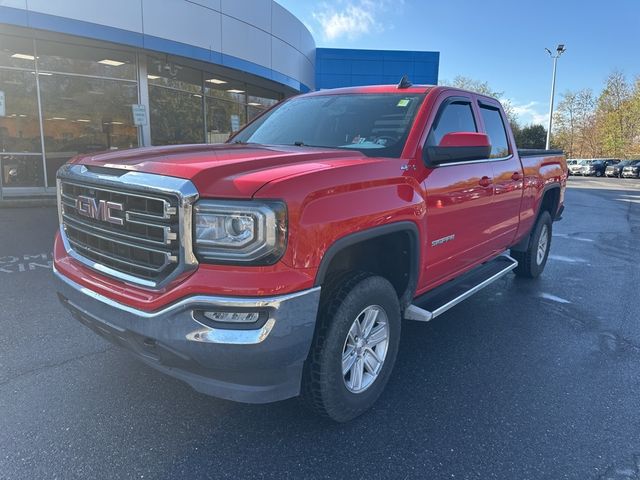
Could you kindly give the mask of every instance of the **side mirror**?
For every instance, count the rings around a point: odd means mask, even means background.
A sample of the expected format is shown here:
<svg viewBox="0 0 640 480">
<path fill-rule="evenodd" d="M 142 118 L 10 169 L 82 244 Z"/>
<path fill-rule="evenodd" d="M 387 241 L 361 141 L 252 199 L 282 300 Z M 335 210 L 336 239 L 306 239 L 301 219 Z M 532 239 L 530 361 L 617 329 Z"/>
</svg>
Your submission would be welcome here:
<svg viewBox="0 0 640 480">
<path fill-rule="evenodd" d="M 424 159 L 427 164 L 438 164 L 462 161 L 480 160 L 489 158 L 491 153 L 491 145 L 488 137 L 485 133 L 467 132 L 453 132 L 444 135 L 438 146 L 426 146 L 423 152 Z"/>
</svg>

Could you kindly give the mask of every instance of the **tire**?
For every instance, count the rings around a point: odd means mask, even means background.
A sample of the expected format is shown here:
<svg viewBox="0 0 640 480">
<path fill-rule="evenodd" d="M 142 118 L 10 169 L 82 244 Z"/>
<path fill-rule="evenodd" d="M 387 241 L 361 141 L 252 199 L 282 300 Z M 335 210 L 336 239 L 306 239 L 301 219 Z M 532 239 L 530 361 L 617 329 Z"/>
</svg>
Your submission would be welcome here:
<svg viewBox="0 0 640 480">
<path fill-rule="evenodd" d="M 302 382 L 302 399 L 315 413 L 338 422 L 346 422 L 360 415 L 370 408 L 380 396 L 388 381 L 396 359 L 401 331 L 401 314 L 397 293 L 389 281 L 382 277 L 360 272 L 347 274 L 326 288 L 328 294 L 321 302 L 316 330 L 309 355 L 304 368 Z M 365 317 L 374 321 L 366 338 L 362 331 L 359 338 L 356 323 L 366 325 Z M 382 357 L 382 363 L 371 371 L 371 364 L 377 365 L 376 356 Z M 343 362 L 351 362 L 351 367 L 343 374 Z M 379 340 L 387 333 L 386 345 L 384 340 L 374 345 L 375 341 Z M 369 350 L 377 352 L 375 356 Z M 386 331 L 384 326 L 386 317 Z"/>
<path fill-rule="evenodd" d="M 537 278 L 544 270 L 549 254 L 552 236 L 552 221 L 550 213 L 545 210 L 540 215 L 534 227 L 527 250 L 522 252 L 511 251 L 511 256 L 518 261 L 518 266 L 513 270 L 516 276 L 527 278 Z M 546 236 L 546 241 L 542 242 L 542 236 Z"/>
<path fill-rule="evenodd" d="M 604 175 L 599 171 L 597 171 L 595 175 L 597 177 L 601 177 Z"/>
</svg>

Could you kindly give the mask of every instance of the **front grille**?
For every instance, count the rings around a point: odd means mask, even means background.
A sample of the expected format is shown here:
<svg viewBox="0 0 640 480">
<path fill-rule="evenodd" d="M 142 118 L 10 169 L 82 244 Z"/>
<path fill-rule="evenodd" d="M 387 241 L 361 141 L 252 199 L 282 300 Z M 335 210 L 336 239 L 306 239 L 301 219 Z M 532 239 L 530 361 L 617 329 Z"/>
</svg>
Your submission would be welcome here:
<svg viewBox="0 0 640 480">
<path fill-rule="evenodd" d="M 190 255 L 190 231 L 185 235 L 180 235 L 183 228 L 190 230 L 190 218 L 184 227 L 184 199 L 180 192 L 160 188 L 156 191 L 149 185 L 136 185 L 116 176 L 104 181 L 104 175 L 93 175 L 85 167 L 80 170 L 87 178 L 78 175 L 79 166 L 61 168 L 59 175 L 59 209 L 62 232 L 67 248 L 73 256 L 94 269 L 131 282 L 153 287 L 158 287 L 195 263 Z M 88 214 L 81 202 L 90 202 L 94 207 Z M 116 206 L 105 219 L 104 212 L 106 205 Z M 76 173 L 65 178 L 65 168 L 68 173 Z M 158 176 L 143 174 L 146 178 Z M 185 237 L 189 241 L 184 245 Z"/>
</svg>

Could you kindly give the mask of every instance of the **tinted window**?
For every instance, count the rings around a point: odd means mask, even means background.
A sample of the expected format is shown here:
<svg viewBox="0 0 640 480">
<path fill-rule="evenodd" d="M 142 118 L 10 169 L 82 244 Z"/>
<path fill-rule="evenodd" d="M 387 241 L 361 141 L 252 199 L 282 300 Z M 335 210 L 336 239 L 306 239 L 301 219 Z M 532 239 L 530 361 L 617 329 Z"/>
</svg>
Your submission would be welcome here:
<svg viewBox="0 0 640 480">
<path fill-rule="evenodd" d="M 133 123 L 131 105 L 138 101 L 137 83 L 126 81 L 57 74 L 39 78 L 42 108 L 45 150 L 47 159 L 47 177 L 49 186 L 55 185 L 55 175 L 58 168 L 72 157 L 80 153 L 88 153 L 106 150 L 124 149 L 138 146 L 138 129 Z"/>
<path fill-rule="evenodd" d="M 39 71 L 63 72 L 94 76 L 101 76 L 121 79 L 136 80 L 137 72 L 136 58 L 134 53 L 123 51 L 47 41 L 39 41 L 37 45 Z"/>
<path fill-rule="evenodd" d="M 509 153 L 508 143 L 504 124 L 499 110 L 497 109 L 485 106 L 481 106 L 480 110 L 485 126 L 486 132 L 492 145 L 490 158 L 501 158 L 507 156 Z"/>
<path fill-rule="evenodd" d="M 166 145 L 190 143 L 202 143 L 204 139 L 204 120 L 202 78 L 202 73 L 198 70 L 153 57 L 148 60 L 148 72 L 151 134 L 151 141 L 153 145 Z"/>
<path fill-rule="evenodd" d="M 388 157 L 399 157 L 401 153 L 416 113 L 425 95 L 407 94 L 343 94 L 329 95 L 301 96 L 280 104 L 259 118 L 231 140 L 237 142 L 282 145 L 299 145 L 358 150 L 369 156 Z"/>
<path fill-rule="evenodd" d="M 460 101 L 456 101 L 446 105 L 437 118 L 429 134 L 428 144 L 436 147 L 447 133 L 460 132 L 478 132 L 470 103 Z"/>
</svg>

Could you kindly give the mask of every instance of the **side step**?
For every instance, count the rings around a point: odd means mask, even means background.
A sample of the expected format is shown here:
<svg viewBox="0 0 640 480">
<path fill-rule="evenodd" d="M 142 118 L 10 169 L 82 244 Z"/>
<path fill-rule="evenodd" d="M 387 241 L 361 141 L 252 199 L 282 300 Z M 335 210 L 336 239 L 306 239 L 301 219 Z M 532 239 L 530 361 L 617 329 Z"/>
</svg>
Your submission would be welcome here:
<svg viewBox="0 0 640 480">
<path fill-rule="evenodd" d="M 415 299 L 414 304 L 409 306 L 404 313 L 404 319 L 428 322 L 456 305 L 507 274 L 517 267 L 518 262 L 507 254 L 503 254 L 495 259 L 477 267 L 471 271 L 434 289 Z"/>
</svg>

